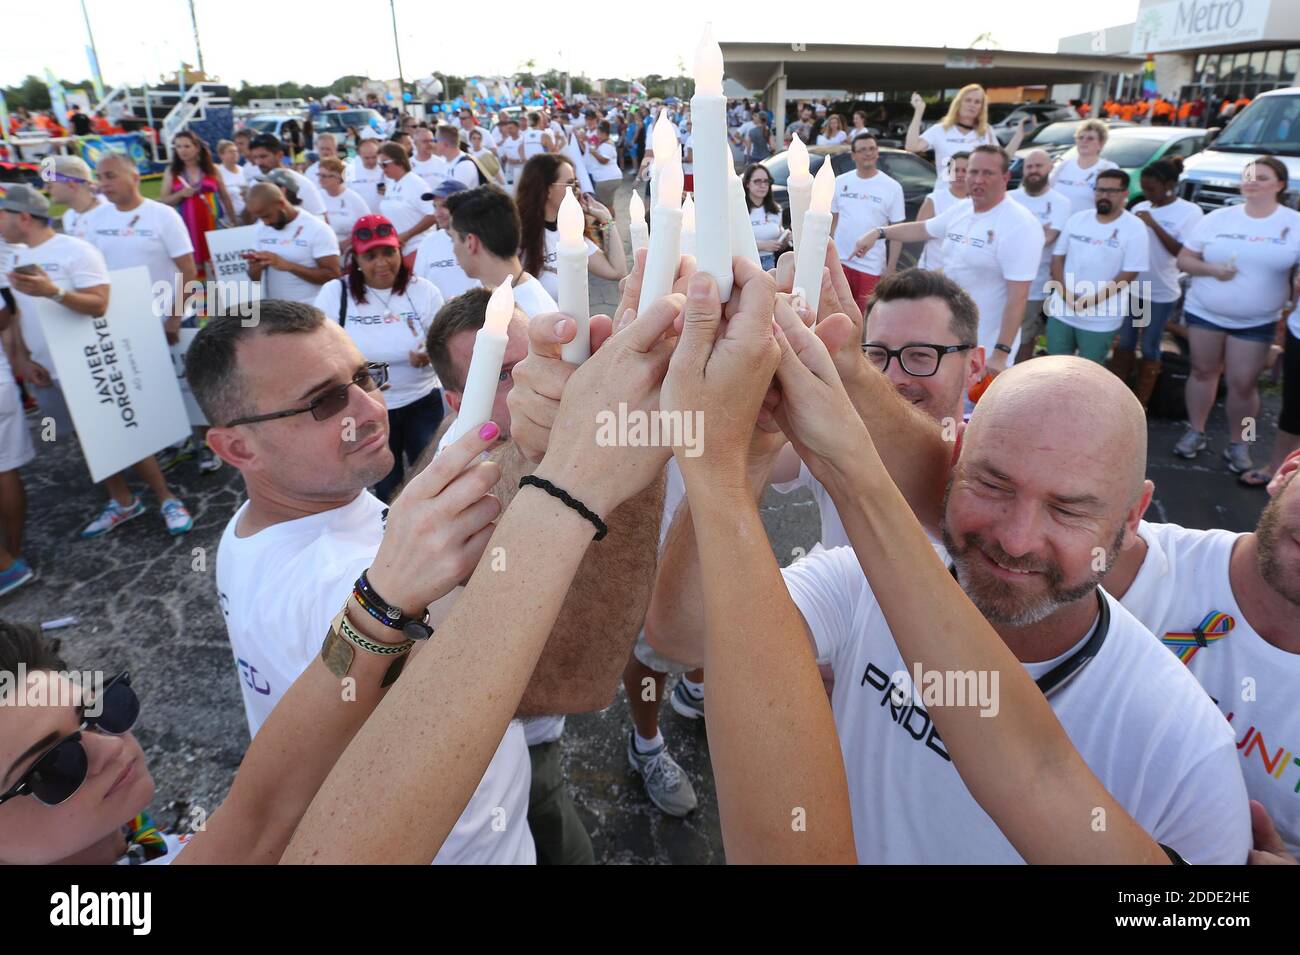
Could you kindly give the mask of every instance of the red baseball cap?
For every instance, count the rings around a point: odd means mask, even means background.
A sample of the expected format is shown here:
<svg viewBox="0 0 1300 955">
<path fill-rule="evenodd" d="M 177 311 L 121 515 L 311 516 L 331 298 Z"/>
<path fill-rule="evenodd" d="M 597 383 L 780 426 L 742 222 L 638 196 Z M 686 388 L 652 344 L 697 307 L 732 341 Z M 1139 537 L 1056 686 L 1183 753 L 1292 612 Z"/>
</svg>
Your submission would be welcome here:
<svg viewBox="0 0 1300 955">
<path fill-rule="evenodd" d="M 354 224 L 351 236 L 351 243 L 354 253 L 359 255 L 372 248 L 386 246 L 400 249 L 398 232 L 389 219 L 380 214 L 371 214 L 359 218 Z"/>
</svg>

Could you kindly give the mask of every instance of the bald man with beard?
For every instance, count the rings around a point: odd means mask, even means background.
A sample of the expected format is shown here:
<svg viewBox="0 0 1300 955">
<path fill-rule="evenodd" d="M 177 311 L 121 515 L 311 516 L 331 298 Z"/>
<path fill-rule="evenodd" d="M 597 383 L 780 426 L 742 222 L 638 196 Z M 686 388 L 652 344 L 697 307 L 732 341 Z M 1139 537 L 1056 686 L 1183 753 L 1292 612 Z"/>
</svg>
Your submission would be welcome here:
<svg viewBox="0 0 1300 955">
<path fill-rule="evenodd" d="M 1099 582 L 1121 553 L 1135 546 L 1139 521 L 1153 490 L 1144 477 L 1146 436 L 1143 412 L 1130 392 L 1101 366 L 1063 355 L 1014 367 L 997 378 L 975 410 L 944 490 L 937 529 L 960 587 L 1038 684 L 1083 760 L 1114 798 L 1153 838 L 1195 863 L 1243 863 L 1250 848 L 1250 814 L 1232 732 L 1193 678 Z M 909 678 L 885 615 L 851 547 L 813 552 L 781 573 L 806 628 L 810 650 L 836 674 L 831 703 L 849 788 L 858 860 L 891 863 L 1015 863 L 1020 856 L 966 788 L 933 724 L 927 705 L 980 705 L 982 714 L 997 718 L 997 673 L 940 674 L 948 688 L 966 686 L 969 697 L 901 698 L 895 687 Z M 662 555 L 647 629 L 657 650 L 677 660 L 702 663 L 703 597 L 688 501 L 678 512 Z M 1089 822 L 1096 832 L 1107 826 L 1100 809 Z M 841 512 L 862 502 L 835 501 Z M 882 390 L 879 400 L 904 401 Z M 923 514 L 927 502 L 908 501 Z M 903 430 L 886 440 L 907 440 Z"/>
</svg>

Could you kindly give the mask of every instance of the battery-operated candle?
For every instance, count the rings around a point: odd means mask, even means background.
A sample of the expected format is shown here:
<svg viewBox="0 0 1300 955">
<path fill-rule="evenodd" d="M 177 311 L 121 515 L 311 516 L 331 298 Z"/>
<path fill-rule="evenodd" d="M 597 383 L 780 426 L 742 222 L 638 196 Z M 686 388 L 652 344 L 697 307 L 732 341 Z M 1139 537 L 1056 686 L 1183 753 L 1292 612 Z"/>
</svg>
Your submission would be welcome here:
<svg viewBox="0 0 1300 955">
<path fill-rule="evenodd" d="M 688 195 L 684 200 L 682 206 L 682 218 L 680 248 L 680 255 L 696 256 L 696 218 L 695 205 L 692 198 Z"/>
<path fill-rule="evenodd" d="M 682 214 L 683 177 L 680 162 L 672 161 L 662 167 L 659 174 L 659 187 L 656 206 L 652 207 L 650 240 L 637 310 L 640 314 L 651 304 L 671 292 L 679 263 Z"/>
<path fill-rule="evenodd" d="M 809 206 L 813 177 L 809 171 L 809 156 L 806 146 L 799 136 L 795 135 L 792 139 L 787 155 L 788 159 L 788 171 L 787 188 L 790 205 L 792 235 L 794 248 L 798 249 L 802 232 L 803 218 Z"/>
<path fill-rule="evenodd" d="M 739 176 L 728 167 L 728 181 L 730 209 L 731 251 L 733 258 L 739 257 L 748 259 L 761 268 L 761 259 L 757 245 L 742 182 Z"/>
<path fill-rule="evenodd" d="M 562 346 L 562 356 L 565 362 L 580 364 L 590 357 L 589 321 L 588 248 L 583 234 L 584 218 L 582 207 L 571 190 L 567 190 L 558 213 L 557 226 L 558 236 L 557 259 L 558 303 L 561 312 L 573 318 L 577 324 L 577 333 L 572 341 Z"/>
<path fill-rule="evenodd" d="M 720 47 L 713 37 L 710 25 L 706 25 L 697 49 L 694 73 L 696 91 L 690 102 L 691 108 L 696 217 L 696 256 L 698 269 L 713 276 L 722 302 L 728 301 L 732 289 L 730 207 L 725 160 L 731 158 L 726 122 L 726 99 L 723 93 L 723 60 Z"/>
<path fill-rule="evenodd" d="M 810 198 L 810 206 L 803 219 L 802 243 L 796 249 L 796 265 L 793 288 L 802 289 L 807 307 L 816 315 L 820 297 L 822 271 L 832 222 L 831 205 L 834 196 L 835 178 L 829 161 L 824 161 L 814 178 Z"/>
<path fill-rule="evenodd" d="M 645 207 L 638 190 L 633 190 L 629 202 L 629 229 L 633 260 L 635 261 L 636 253 L 640 250 L 648 247 L 649 239 L 649 230 L 645 218 Z"/>
<path fill-rule="evenodd" d="M 453 441 L 490 420 L 500 380 L 500 375 L 507 343 L 507 329 L 514 312 L 515 304 L 511 276 L 505 282 L 495 289 L 489 299 L 483 327 L 477 332 L 458 415 L 453 425 Z"/>
</svg>

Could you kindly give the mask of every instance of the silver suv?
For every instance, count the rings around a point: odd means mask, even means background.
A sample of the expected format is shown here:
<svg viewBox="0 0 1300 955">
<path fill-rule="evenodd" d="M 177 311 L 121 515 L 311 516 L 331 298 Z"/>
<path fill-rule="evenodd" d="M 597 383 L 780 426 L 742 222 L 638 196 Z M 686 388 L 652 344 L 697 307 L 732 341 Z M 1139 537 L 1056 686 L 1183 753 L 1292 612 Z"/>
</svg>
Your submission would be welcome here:
<svg viewBox="0 0 1300 955">
<path fill-rule="evenodd" d="M 1197 203 L 1207 212 L 1244 202 L 1240 189 L 1242 170 L 1249 161 L 1262 155 L 1274 155 L 1288 167 L 1291 188 L 1282 200 L 1292 208 L 1300 208 L 1300 197 L 1296 194 L 1300 186 L 1300 86 L 1262 93 L 1230 121 L 1222 133 L 1203 151 L 1186 159 L 1180 186 L 1181 197 Z"/>
</svg>

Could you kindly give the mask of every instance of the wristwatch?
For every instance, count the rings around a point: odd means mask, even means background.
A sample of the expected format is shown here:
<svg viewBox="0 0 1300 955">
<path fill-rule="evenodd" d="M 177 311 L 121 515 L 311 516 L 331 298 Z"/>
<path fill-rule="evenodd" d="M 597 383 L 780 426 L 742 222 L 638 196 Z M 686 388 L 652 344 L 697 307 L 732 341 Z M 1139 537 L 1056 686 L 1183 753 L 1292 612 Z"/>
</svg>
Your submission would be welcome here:
<svg viewBox="0 0 1300 955">
<path fill-rule="evenodd" d="M 56 287 L 55 293 L 51 296 L 54 301 L 61 304 L 67 293 L 67 290 L 61 287 Z"/>
<path fill-rule="evenodd" d="M 877 227 L 877 234 L 878 240 L 887 240 L 886 231 L 886 227 Z"/>
</svg>

